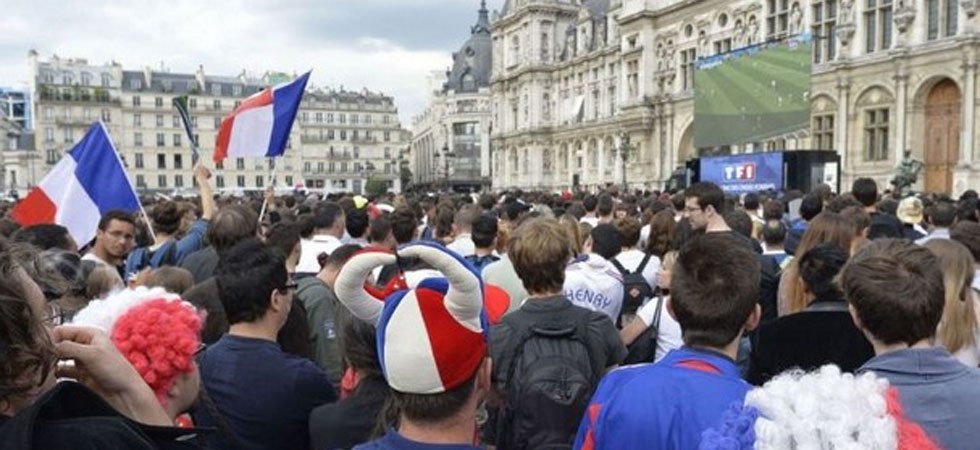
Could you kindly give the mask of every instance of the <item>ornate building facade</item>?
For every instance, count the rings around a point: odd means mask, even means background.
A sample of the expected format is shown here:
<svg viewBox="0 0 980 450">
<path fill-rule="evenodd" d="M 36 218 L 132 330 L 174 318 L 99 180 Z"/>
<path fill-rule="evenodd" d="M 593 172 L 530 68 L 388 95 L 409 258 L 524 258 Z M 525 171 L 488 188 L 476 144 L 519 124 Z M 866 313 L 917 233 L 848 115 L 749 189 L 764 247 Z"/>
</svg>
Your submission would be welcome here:
<svg viewBox="0 0 980 450">
<path fill-rule="evenodd" d="M 842 187 L 858 176 L 870 176 L 885 186 L 905 152 L 927 164 L 917 188 L 955 193 L 980 184 L 980 164 L 976 150 L 976 85 L 978 48 L 977 11 L 980 1 L 934 0 L 507 0 L 492 22 L 494 57 L 492 84 L 494 187 L 566 189 L 576 184 L 587 188 L 626 182 L 632 187 L 661 188 L 677 168 L 690 158 L 705 154 L 804 149 L 834 149 L 842 156 Z M 696 59 L 803 32 L 814 34 L 810 126 L 766 141 L 712 149 L 694 149 L 693 77 Z"/>
<path fill-rule="evenodd" d="M 490 186 L 491 177 L 490 136 L 491 129 L 490 110 L 490 81 L 492 53 L 489 13 L 483 0 L 479 8 L 477 23 L 471 27 L 471 36 L 453 56 L 453 65 L 451 69 L 435 78 L 444 82 L 433 90 L 429 106 L 413 120 L 413 136 L 411 149 L 414 177 L 417 184 L 431 188 L 443 187 L 464 191 L 476 191 Z"/>
</svg>

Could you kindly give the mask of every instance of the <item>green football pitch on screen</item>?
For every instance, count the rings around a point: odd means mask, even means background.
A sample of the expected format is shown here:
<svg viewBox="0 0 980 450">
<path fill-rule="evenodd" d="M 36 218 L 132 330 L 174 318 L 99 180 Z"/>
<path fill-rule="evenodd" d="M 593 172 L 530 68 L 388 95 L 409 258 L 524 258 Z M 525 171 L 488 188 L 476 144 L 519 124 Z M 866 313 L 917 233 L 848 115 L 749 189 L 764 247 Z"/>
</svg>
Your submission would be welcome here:
<svg viewBox="0 0 980 450">
<path fill-rule="evenodd" d="M 809 97 L 811 70 L 812 45 L 808 35 L 777 42 L 737 50 L 698 61 L 694 79 L 695 109 L 694 135 L 696 148 L 744 144 L 790 133 L 807 127 L 809 120 Z"/>
</svg>

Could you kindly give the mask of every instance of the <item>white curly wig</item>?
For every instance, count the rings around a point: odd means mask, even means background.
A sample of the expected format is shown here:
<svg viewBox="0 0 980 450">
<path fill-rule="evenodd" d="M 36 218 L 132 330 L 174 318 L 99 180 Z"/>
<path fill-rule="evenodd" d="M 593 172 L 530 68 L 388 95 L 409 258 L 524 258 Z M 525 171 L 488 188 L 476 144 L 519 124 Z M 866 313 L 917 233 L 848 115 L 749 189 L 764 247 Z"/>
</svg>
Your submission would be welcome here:
<svg viewBox="0 0 980 450">
<path fill-rule="evenodd" d="M 108 334 L 110 334 L 116 321 L 127 311 L 136 306 L 152 300 L 181 300 L 179 296 L 168 292 L 162 288 L 154 288 L 139 287 L 132 289 L 127 289 L 111 294 L 105 299 L 91 301 L 88 305 L 77 313 L 72 320 L 71 324 L 89 326 L 101 329 Z"/>
</svg>

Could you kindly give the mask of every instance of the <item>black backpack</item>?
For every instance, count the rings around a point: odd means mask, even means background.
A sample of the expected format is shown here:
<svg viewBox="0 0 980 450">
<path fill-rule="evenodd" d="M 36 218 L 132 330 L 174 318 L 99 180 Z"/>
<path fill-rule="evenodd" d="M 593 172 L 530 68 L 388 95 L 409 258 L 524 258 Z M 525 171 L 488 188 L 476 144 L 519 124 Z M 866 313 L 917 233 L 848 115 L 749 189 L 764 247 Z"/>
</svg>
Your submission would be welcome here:
<svg viewBox="0 0 980 450">
<path fill-rule="evenodd" d="M 575 316 L 562 320 L 533 321 L 533 318 L 518 314 L 513 316 L 514 336 L 505 354 L 513 355 L 507 370 L 506 388 L 503 394 L 505 402 L 498 413 L 496 432 L 496 448 L 503 450 L 544 449 L 572 449 L 578 426 L 599 381 L 601 368 L 596 368 L 588 344 L 588 326 L 592 316 L 588 310 L 573 307 Z"/>
<path fill-rule="evenodd" d="M 648 299 L 652 298 L 654 294 L 653 290 L 644 276 L 643 272 L 648 263 L 651 258 L 651 254 L 646 254 L 638 267 L 634 272 L 630 272 L 625 269 L 619 261 L 614 258 L 610 260 L 623 277 L 624 294 L 622 314 L 635 315 L 640 306 Z"/>
</svg>

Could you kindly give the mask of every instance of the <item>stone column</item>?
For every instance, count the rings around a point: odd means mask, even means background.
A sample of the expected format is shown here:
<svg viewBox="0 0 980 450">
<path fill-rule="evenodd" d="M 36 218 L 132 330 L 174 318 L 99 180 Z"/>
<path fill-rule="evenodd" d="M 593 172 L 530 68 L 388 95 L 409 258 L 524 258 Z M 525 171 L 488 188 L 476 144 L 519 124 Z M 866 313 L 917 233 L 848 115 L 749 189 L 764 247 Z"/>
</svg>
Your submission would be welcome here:
<svg viewBox="0 0 980 450">
<path fill-rule="evenodd" d="M 896 165 L 901 163 L 905 151 L 908 147 L 906 139 L 907 120 L 907 95 L 908 75 L 904 69 L 900 69 L 894 76 L 896 97 L 896 132 L 895 137 L 896 141 L 895 150 L 893 153 Z"/>
<path fill-rule="evenodd" d="M 849 112 L 849 101 L 850 81 L 845 78 L 838 78 L 836 87 L 838 92 L 837 98 L 838 106 L 836 117 L 836 138 L 835 146 L 841 158 L 841 171 L 842 177 L 847 177 L 851 176 L 851 171 L 849 165 L 849 157 L 848 152 L 850 147 L 848 142 Z M 843 179 L 841 184 L 843 185 Z"/>
<path fill-rule="evenodd" d="M 962 165 L 970 165 L 974 162 L 976 103 L 976 81 L 978 62 L 971 56 L 964 62 L 963 69 L 964 74 L 963 77 L 964 93 L 962 99 L 962 121 L 960 159 L 959 163 Z"/>
<path fill-rule="evenodd" d="M 606 172 L 607 160 L 605 152 L 605 144 L 604 140 L 600 138 L 596 138 L 596 151 L 598 159 L 597 183 L 603 185 L 610 180 L 606 180 Z"/>
</svg>

